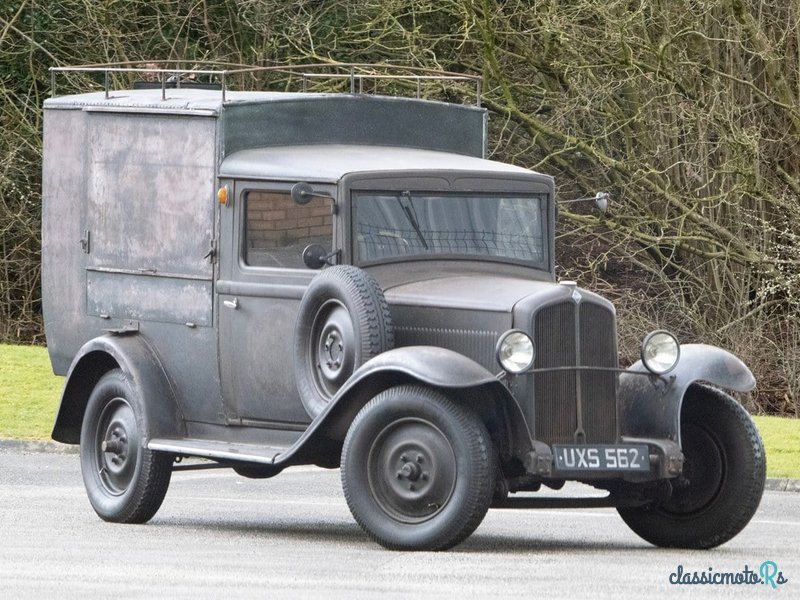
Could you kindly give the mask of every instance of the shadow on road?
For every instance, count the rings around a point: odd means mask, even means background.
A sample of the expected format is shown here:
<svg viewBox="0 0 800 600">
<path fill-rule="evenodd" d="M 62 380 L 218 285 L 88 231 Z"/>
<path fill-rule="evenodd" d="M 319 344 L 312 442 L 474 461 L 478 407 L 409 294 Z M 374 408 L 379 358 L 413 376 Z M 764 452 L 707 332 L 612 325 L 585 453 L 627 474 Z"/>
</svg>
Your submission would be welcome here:
<svg viewBox="0 0 800 600">
<path fill-rule="evenodd" d="M 644 543 L 630 542 L 600 542 L 581 539 L 571 539 L 557 540 L 536 538 L 534 534 L 526 535 L 522 533 L 516 536 L 489 534 L 481 534 L 479 530 L 454 550 L 461 553 L 475 553 L 490 552 L 494 554 L 503 553 L 515 554 L 526 553 L 540 554 L 567 553 L 573 555 L 582 553 L 591 554 L 612 550 L 619 552 L 629 551 L 639 553 L 650 546 Z"/>
<path fill-rule="evenodd" d="M 350 543 L 370 545 L 377 548 L 355 522 L 347 523 L 305 519 L 299 523 L 295 516 L 291 521 L 250 521 L 239 519 L 218 519 L 210 520 L 188 517 L 170 518 L 152 520 L 148 527 L 188 529 L 220 534 L 230 533 L 260 539 L 280 537 L 288 541 L 303 541 L 321 543 Z M 656 549 L 643 542 L 600 542 L 574 538 L 562 540 L 536 538 L 535 534 L 526 535 L 522 533 L 515 535 L 482 534 L 479 530 L 452 551 L 463 553 L 507 553 L 512 554 L 529 553 L 536 554 L 571 553 L 584 553 L 589 554 L 611 550 L 620 552 L 631 551 L 640 555 L 643 549 Z"/>
<path fill-rule="evenodd" d="M 320 520 L 306 521 L 299 523 L 295 519 L 290 522 L 265 522 L 245 521 L 237 519 L 220 519 L 216 518 L 212 521 L 198 518 L 177 518 L 155 519 L 149 523 L 148 527 L 188 529 L 212 533 L 244 535 L 255 538 L 269 538 L 278 536 L 293 541 L 338 542 L 360 541 L 369 542 L 368 538 L 355 522 L 351 524 L 331 523 Z"/>
</svg>

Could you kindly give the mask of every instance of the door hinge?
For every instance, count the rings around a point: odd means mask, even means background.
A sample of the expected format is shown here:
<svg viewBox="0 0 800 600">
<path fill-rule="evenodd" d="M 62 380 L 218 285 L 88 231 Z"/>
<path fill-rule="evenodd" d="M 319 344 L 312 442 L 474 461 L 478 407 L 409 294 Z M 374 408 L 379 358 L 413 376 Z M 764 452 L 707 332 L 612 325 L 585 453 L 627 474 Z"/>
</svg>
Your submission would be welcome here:
<svg viewBox="0 0 800 600">
<path fill-rule="evenodd" d="M 215 259 L 217 254 L 217 239 L 211 239 L 209 243 L 209 248 L 208 252 L 204 255 L 203 259 L 208 259 L 213 263 Z"/>
<path fill-rule="evenodd" d="M 83 234 L 83 236 L 80 240 L 80 244 L 82 249 L 84 253 L 89 254 L 90 252 L 90 239 L 91 237 L 90 230 L 86 229 Z"/>
</svg>

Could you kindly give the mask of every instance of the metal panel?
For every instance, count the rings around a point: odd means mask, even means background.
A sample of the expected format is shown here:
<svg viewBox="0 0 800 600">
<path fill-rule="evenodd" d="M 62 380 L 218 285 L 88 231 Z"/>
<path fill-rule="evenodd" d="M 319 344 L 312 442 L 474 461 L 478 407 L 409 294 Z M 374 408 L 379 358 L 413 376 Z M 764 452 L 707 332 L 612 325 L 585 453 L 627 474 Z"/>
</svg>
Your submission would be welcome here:
<svg viewBox="0 0 800 600">
<path fill-rule="evenodd" d="M 395 346 L 435 346 L 449 349 L 470 358 L 491 372 L 497 373 L 500 369 L 495 358 L 495 347 L 500 334 L 511 327 L 511 312 L 489 311 L 485 307 L 457 308 L 440 308 L 436 303 L 448 291 L 446 286 L 439 286 L 442 281 L 426 281 L 431 293 L 431 302 L 427 303 L 421 296 L 407 305 L 407 298 L 397 288 L 386 292 L 395 331 Z M 478 288 L 496 289 L 502 286 L 502 279 L 483 285 L 479 279 L 473 290 L 473 296 L 480 304 Z M 450 290 L 454 301 L 470 292 L 456 286 Z M 513 300 L 508 300 L 506 306 L 513 306 Z M 435 288 L 439 297 L 432 292 Z"/>
<path fill-rule="evenodd" d="M 499 368 L 495 359 L 495 347 L 501 332 L 461 329 L 404 326 L 395 326 L 395 343 L 396 347 L 423 345 L 435 346 L 450 349 L 470 358 L 491 371 L 498 371 Z"/>
<path fill-rule="evenodd" d="M 91 265 L 97 267 L 114 267 L 211 277 L 212 265 L 207 256 L 212 238 L 215 200 L 215 120 L 211 118 L 123 114 L 91 113 L 89 117 L 89 145 L 88 228 L 91 233 Z"/>
<path fill-rule="evenodd" d="M 212 285 L 210 281 L 167 276 L 97 271 L 87 271 L 86 278 L 87 300 L 86 314 L 108 318 L 120 318 L 167 323 L 193 324 L 199 326 L 210 326 L 212 322 Z"/>
<path fill-rule="evenodd" d="M 278 427 L 307 423 L 309 419 L 300 399 L 295 380 L 293 340 L 295 322 L 303 290 L 301 286 L 296 286 L 297 293 L 292 297 L 285 286 L 270 284 L 270 276 L 265 272 L 263 285 L 243 283 L 230 285 L 227 293 L 220 295 L 220 323 L 221 371 L 228 418 L 233 421 L 241 419 L 263 422 L 263 426 Z M 224 301 L 232 302 L 235 297 L 237 301 L 236 308 L 222 305 Z M 307 282 L 312 278 L 309 272 Z M 248 295 L 238 293 L 244 290 Z"/>
<path fill-rule="evenodd" d="M 266 103 L 227 104 L 222 114 L 224 137 L 224 156 L 245 149 L 267 146 L 278 146 L 331 143 L 394 146 L 435 150 L 479 157 L 485 156 L 485 136 L 486 110 L 474 107 L 398 98 L 357 95 L 308 95 L 304 97 L 295 96 L 286 101 L 273 101 Z"/>
<path fill-rule="evenodd" d="M 85 228 L 85 205 L 81 200 L 86 197 L 87 180 L 85 166 L 86 115 L 79 111 L 44 110 L 42 196 L 42 302 L 48 349 L 54 372 L 65 376 L 74 355 L 87 339 L 88 329 L 85 317 L 84 267 L 87 255 L 79 249 Z"/>
</svg>

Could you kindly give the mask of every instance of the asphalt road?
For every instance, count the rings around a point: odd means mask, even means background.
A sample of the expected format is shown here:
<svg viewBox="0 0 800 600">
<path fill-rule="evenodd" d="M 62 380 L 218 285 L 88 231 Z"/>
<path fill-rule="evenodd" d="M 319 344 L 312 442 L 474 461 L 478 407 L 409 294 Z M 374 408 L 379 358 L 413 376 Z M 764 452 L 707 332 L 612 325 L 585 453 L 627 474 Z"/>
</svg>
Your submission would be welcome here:
<svg viewBox="0 0 800 600">
<path fill-rule="evenodd" d="M 320 598 L 507 598 L 800 597 L 800 493 L 767 492 L 752 523 L 730 543 L 710 551 L 658 550 L 634 536 L 612 509 L 580 510 L 492 510 L 474 535 L 454 550 L 441 553 L 406 553 L 386 551 L 370 542 L 353 521 L 340 490 L 338 472 L 298 467 L 270 480 L 248 480 L 223 470 L 176 473 L 160 513 L 147 525 L 104 524 L 90 508 L 83 489 L 77 454 L 25 453 L 0 448 L 0 598 Z M 788 581 L 774 590 L 768 585 L 672 585 L 669 581 L 681 565 L 685 572 L 740 573 L 746 568 L 757 573 L 763 562 L 772 561 Z"/>
</svg>

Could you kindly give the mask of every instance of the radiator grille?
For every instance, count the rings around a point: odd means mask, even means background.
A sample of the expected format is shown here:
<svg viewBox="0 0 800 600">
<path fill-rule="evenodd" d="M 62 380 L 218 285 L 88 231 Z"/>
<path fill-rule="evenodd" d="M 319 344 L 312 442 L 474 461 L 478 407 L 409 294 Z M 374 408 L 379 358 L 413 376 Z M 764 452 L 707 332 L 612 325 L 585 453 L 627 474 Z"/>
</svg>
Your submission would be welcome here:
<svg viewBox="0 0 800 600">
<path fill-rule="evenodd" d="M 534 374 L 533 381 L 534 425 L 536 439 L 548 443 L 573 443 L 578 425 L 578 378 L 582 397 L 582 426 L 588 443 L 613 443 L 616 439 L 616 374 L 611 372 L 563 370 Z M 570 301 L 545 307 L 535 314 L 533 328 L 537 352 L 535 368 L 540 369 L 575 366 L 617 367 L 616 334 L 614 313 L 603 306 L 587 302 L 576 304 Z"/>
</svg>

